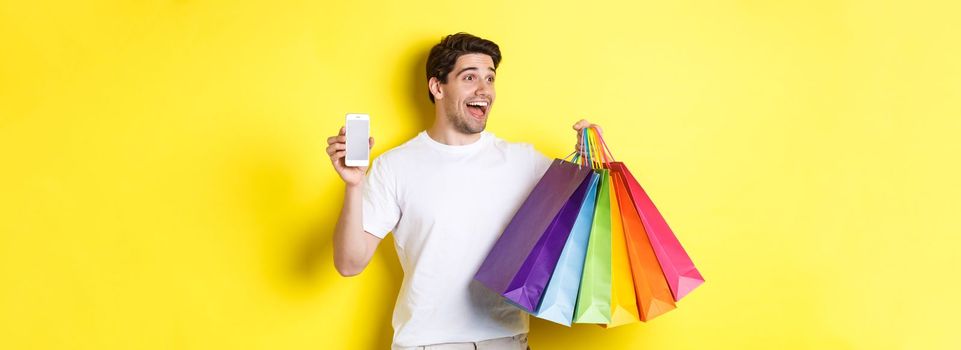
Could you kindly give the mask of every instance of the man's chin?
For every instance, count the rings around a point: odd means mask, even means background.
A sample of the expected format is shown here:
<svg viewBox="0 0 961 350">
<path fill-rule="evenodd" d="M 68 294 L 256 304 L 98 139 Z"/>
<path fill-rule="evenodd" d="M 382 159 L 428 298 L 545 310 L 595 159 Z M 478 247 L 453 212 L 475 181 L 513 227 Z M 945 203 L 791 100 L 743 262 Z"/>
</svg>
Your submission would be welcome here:
<svg viewBox="0 0 961 350">
<path fill-rule="evenodd" d="M 475 134 L 483 132 L 486 128 L 486 115 L 484 120 L 475 120 L 470 123 L 469 128 L 472 134 Z"/>
<path fill-rule="evenodd" d="M 483 127 L 479 128 L 468 128 L 460 129 L 461 132 L 465 134 L 470 135 L 478 134 L 484 131 L 486 129 Z"/>
<path fill-rule="evenodd" d="M 485 114 L 482 120 L 471 115 L 467 112 L 468 114 L 453 116 L 450 119 L 455 129 L 464 134 L 471 135 L 481 133 L 486 129 L 487 115 Z"/>
<path fill-rule="evenodd" d="M 484 131 L 486 127 L 486 123 L 483 123 L 479 125 L 456 125 L 457 130 L 464 134 L 471 135 L 480 133 Z"/>
</svg>

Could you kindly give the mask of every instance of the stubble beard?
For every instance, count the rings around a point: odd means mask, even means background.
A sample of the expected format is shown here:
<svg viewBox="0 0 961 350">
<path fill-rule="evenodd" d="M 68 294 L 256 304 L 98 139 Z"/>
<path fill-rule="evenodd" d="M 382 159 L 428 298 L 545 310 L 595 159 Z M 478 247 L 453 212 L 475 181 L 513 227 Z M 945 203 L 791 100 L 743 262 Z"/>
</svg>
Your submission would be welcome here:
<svg viewBox="0 0 961 350">
<path fill-rule="evenodd" d="M 479 121 L 480 125 L 478 126 L 474 126 L 466 119 L 472 117 L 467 117 L 462 115 L 455 109 L 448 109 L 447 114 L 448 120 L 453 126 L 457 130 L 462 133 L 467 134 L 476 134 L 481 132 L 485 130 L 486 126 L 486 120 L 482 121 Z"/>
</svg>

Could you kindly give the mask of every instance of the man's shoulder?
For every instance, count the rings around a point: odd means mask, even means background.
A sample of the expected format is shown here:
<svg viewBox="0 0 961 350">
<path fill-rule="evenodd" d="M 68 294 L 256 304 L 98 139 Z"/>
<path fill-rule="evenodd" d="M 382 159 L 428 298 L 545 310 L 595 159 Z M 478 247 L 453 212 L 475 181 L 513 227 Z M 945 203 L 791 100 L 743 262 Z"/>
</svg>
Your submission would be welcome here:
<svg viewBox="0 0 961 350">
<path fill-rule="evenodd" d="M 374 163 L 382 165 L 386 163 L 396 162 L 397 160 L 409 157 L 419 151 L 417 145 L 418 134 L 401 144 L 387 150 L 374 159 Z"/>
<path fill-rule="evenodd" d="M 540 152 L 532 143 L 524 142 L 519 142 L 509 141 L 495 136 L 493 137 L 493 142 L 496 147 L 500 149 L 506 150 L 511 153 L 517 154 L 526 158 L 535 159 L 548 158 Z"/>
<path fill-rule="evenodd" d="M 517 151 L 530 152 L 536 150 L 532 143 L 511 141 L 503 139 L 491 133 L 490 136 L 494 145 L 499 148 L 512 150 L 513 151 Z"/>
</svg>

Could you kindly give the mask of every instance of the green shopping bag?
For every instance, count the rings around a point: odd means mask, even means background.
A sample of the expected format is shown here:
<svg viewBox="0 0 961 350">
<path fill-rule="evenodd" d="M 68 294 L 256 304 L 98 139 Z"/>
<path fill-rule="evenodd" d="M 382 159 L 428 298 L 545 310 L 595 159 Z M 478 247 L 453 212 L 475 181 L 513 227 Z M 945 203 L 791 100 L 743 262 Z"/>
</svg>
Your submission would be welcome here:
<svg viewBox="0 0 961 350">
<path fill-rule="evenodd" d="M 611 293 L 612 289 L 611 278 L 612 273 L 611 256 L 612 245 L 611 237 L 610 180 L 609 169 L 594 169 L 600 176 L 595 211 L 579 290 L 574 315 L 574 323 L 584 323 L 607 324 L 611 322 Z"/>
</svg>

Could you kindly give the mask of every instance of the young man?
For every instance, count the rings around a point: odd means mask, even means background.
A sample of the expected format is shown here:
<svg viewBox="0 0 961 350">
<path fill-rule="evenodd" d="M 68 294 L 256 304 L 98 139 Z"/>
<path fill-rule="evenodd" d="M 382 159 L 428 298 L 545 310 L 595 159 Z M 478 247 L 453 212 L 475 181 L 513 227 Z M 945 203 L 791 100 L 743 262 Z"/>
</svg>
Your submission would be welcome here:
<svg viewBox="0 0 961 350">
<path fill-rule="evenodd" d="M 501 55 L 496 43 L 464 33 L 448 35 L 431 49 L 427 62 L 429 98 L 435 105 L 435 119 L 432 126 L 405 143 L 384 153 L 374 161 L 371 173 L 365 177 L 366 168 L 345 167 L 345 130 L 329 138 L 327 151 L 334 167 L 346 184 L 344 203 L 333 237 L 335 267 L 344 277 L 359 274 L 367 266 L 379 243 L 389 231 L 394 233 L 395 247 L 404 272 L 404 278 L 395 306 L 392 323 L 394 328 L 393 349 L 418 349 L 428 346 L 432 349 L 527 349 L 528 316 L 505 300 L 471 280 L 492 246 L 531 190 L 552 162 L 528 144 L 506 142 L 485 131 L 486 122 L 495 98 L 494 80 Z M 577 131 L 592 124 L 582 120 L 573 126 Z"/>
</svg>

